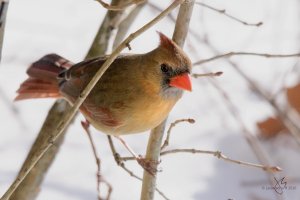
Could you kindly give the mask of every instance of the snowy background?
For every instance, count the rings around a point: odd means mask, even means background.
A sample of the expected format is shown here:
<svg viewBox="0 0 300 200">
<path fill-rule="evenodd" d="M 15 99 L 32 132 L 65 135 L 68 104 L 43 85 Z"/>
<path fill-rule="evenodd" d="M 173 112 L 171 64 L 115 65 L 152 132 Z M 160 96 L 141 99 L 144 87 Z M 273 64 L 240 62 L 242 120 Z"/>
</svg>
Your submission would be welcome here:
<svg viewBox="0 0 300 200">
<path fill-rule="evenodd" d="M 26 77 L 25 72 L 29 64 L 46 54 L 55 52 L 75 62 L 82 61 L 106 12 L 97 2 L 90 0 L 10 0 L 0 73 L 0 120 L 1 124 L 0 155 L 0 195 L 4 193 L 14 179 L 54 100 L 50 99 L 31 100 L 14 103 L 15 92 L 20 84 Z M 158 187 L 172 200 L 228 199 L 273 200 L 273 199 L 300 200 L 300 159 L 299 148 L 289 135 L 281 135 L 269 140 L 261 140 L 260 143 L 273 164 L 281 167 L 285 170 L 277 177 L 286 177 L 289 186 L 295 186 L 293 190 L 286 190 L 279 198 L 273 190 L 264 190 L 263 186 L 268 186 L 268 175 L 259 169 L 244 167 L 219 160 L 208 155 L 177 154 L 164 157 L 160 166 L 163 171 L 158 176 Z M 195 5 L 190 29 L 199 34 L 199 38 L 207 37 L 212 45 L 221 52 L 240 51 L 263 52 L 284 54 L 299 52 L 300 34 L 299 24 L 300 14 L 300 0 L 294 0 L 240 0 L 222 1 L 212 0 L 208 3 L 248 22 L 263 22 L 262 27 L 244 26 L 219 14 Z M 197 122 L 191 125 L 185 123 L 177 125 L 172 132 L 170 148 L 194 148 L 206 150 L 220 150 L 230 158 L 257 163 L 257 159 L 245 139 L 238 123 L 227 108 L 222 97 L 206 78 L 193 80 L 193 92 L 186 93 L 170 114 L 168 124 L 179 118 L 194 118 Z M 40 200 L 77 200 L 96 199 L 96 166 L 88 140 L 79 123 L 84 118 L 80 115 L 69 130 L 62 147 L 47 175 L 38 198 Z M 256 123 L 275 113 L 271 107 L 262 99 L 251 91 L 246 83 L 224 59 L 194 67 L 194 72 L 202 72 L 203 66 L 212 71 L 221 71 L 225 73 L 216 80 L 228 94 L 237 108 L 245 125 L 254 135 L 257 131 Z M 236 57 L 231 59 L 263 89 L 271 93 L 278 91 L 283 85 L 292 86 L 299 77 L 299 67 L 290 72 L 298 58 L 272 59 L 253 57 Z M 139 199 L 141 182 L 131 177 L 114 163 L 105 135 L 93 129 L 93 134 L 102 162 L 102 173 L 113 186 L 112 200 L 123 200 Z M 140 53 L 150 51 L 158 44 L 156 29 L 171 37 L 174 25 L 167 18 L 131 43 L 132 52 Z M 197 41 L 190 35 L 185 47 L 193 62 L 216 55 L 205 44 Z M 144 155 L 149 134 L 146 133 L 123 137 L 136 152 Z M 131 28 L 135 30 L 157 14 L 146 6 Z M 142 175 L 142 169 L 132 161 L 125 164 L 138 175 Z M 119 152 L 123 155 L 128 155 L 127 151 L 116 141 Z M 157 2 L 151 0 L 162 8 L 166 7 L 169 1 Z M 162 199 L 157 193 L 155 199 Z M 284 105 L 284 95 L 280 101 Z"/>
</svg>

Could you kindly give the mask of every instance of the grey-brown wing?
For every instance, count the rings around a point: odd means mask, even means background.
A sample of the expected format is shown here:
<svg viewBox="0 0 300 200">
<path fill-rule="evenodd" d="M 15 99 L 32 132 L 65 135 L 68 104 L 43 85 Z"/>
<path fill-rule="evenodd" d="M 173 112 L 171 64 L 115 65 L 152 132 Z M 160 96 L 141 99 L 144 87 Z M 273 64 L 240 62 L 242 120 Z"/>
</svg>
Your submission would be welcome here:
<svg viewBox="0 0 300 200">
<path fill-rule="evenodd" d="M 80 62 L 65 70 L 58 75 L 58 79 L 63 80 L 68 80 L 72 78 L 73 77 L 80 77 L 81 75 L 86 73 L 92 70 L 96 67 L 99 69 L 106 60 L 107 58 L 107 56 L 101 56 L 103 57 L 99 57 L 90 59 Z"/>
</svg>

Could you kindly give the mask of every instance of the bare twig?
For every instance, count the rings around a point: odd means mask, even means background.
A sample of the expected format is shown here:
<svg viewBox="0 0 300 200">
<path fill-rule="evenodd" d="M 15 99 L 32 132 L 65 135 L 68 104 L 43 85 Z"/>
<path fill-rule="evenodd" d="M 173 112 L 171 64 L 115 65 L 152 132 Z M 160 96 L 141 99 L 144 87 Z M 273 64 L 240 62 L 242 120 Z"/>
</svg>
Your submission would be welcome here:
<svg viewBox="0 0 300 200">
<path fill-rule="evenodd" d="M 163 151 L 159 154 L 162 156 L 163 156 L 176 153 L 195 153 L 208 154 L 212 155 L 229 162 L 246 166 L 248 166 L 262 169 L 269 172 L 278 172 L 283 170 L 280 167 L 276 166 L 263 165 L 247 162 L 236 160 L 231 159 L 224 155 L 219 151 L 197 150 L 199 149 L 171 149 L 173 150 L 169 150 Z M 133 157 L 119 157 L 119 160 L 122 161 L 128 161 L 135 160 L 135 158 Z"/>
<path fill-rule="evenodd" d="M 101 174 L 101 160 L 99 156 L 98 155 L 95 144 L 94 143 L 92 136 L 89 129 L 90 123 L 87 121 L 82 121 L 81 123 L 88 136 L 88 138 L 92 148 L 93 154 L 94 155 L 97 167 L 97 187 L 98 200 L 102 200 L 100 190 L 100 186 L 101 182 L 105 184 L 108 188 L 108 190 L 107 194 L 106 199 L 109 200 L 112 192 L 112 187 L 110 183 L 105 180 Z"/>
<path fill-rule="evenodd" d="M 0 86 L 0 100 L 2 100 L 5 105 L 11 112 L 14 117 L 14 119 L 16 119 L 22 128 L 24 130 L 28 130 L 28 128 L 21 116 L 19 115 L 19 111 L 15 104 L 12 104 L 11 99 L 9 99 Z"/>
<path fill-rule="evenodd" d="M 128 31 L 130 27 L 130 26 L 137 17 L 145 5 L 147 1 L 148 0 L 145 0 L 144 3 L 142 3 L 136 6 L 128 15 L 123 21 L 119 24 L 115 39 L 114 38 L 113 47 L 112 49 L 114 49 L 121 43 Z"/>
<path fill-rule="evenodd" d="M 245 21 L 231 15 L 227 13 L 225 9 L 218 9 L 204 3 L 200 2 L 195 2 L 195 4 L 197 4 L 209 9 L 217 12 L 227 17 L 244 25 L 249 26 L 254 26 L 258 27 L 264 24 L 262 23 L 264 22 L 253 23 L 249 23 Z"/>
<path fill-rule="evenodd" d="M 136 179 L 140 181 L 142 181 L 144 180 L 135 174 L 124 165 L 126 164 L 122 161 L 124 161 L 120 155 L 116 150 L 111 136 L 108 135 L 108 139 L 110 147 L 111 150 L 115 160 L 118 166 L 119 166 L 123 169 L 131 176 Z M 160 190 L 156 187 L 155 189 L 165 200 L 169 200 L 169 198 Z M 132 160 L 135 160 L 134 156 L 133 158 L 132 156 Z"/>
<path fill-rule="evenodd" d="M 271 172 L 273 173 L 282 171 L 282 169 L 280 167 L 276 166 L 266 166 L 242 161 L 236 160 L 229 158 L 221 153 L 220 151 L 211 151 L 192 149 L 171 149 L 173 150 L 169 150 L 161 152 L 161 156 L 177 153 L 192 153 L 209 154 L 214 156 L 220 159 L 233 163 L 245 166 L 257 168 L 262 169 L 266 171 Z"/>
<path fill-rule="evenodd" d="M 137 5 L 145 2 L 145 0 L 131 0 L 120 5 L 110 5 L 107 3 L 106 3 L 102 0 L 95 0 L 98 2 L 105 8 L 108 10 L 114 11 L 118 11 L 123 10 L 128 7 L 135 4 Z"/>
<path fill-rule="evenodd" d="M 115 11 L 108 10 L 101 24 L 90 48 L 86 56 L 86 59 L 97 57 L 106 53 L 107 51 L 108 46 L 110 38 L 112 37 L 112 33 L 115 28 L 119 26 L 120 21 L 125 14 L 125 10 Z M 121 0 L 112 0 L 111 4 L 113 5 L 117 5 L 121 3 L 123 1 Z"/>
<path fill-rule="evenodd" d="M 2 54 L 2 50 L 4 35 L 4 33 L 6 18 L 8 8 L 9 0 L 0 0 L 0 59 L 1 61 Z"/>
<path fill-rule="evenodd" d="M 169 128 L 167 132 L 167 136 L 161 148 L 161 150 L 162 150 L 168 146 L 169 145 L 170 135 L 173 128 L 178 124 L 183 122 L 187 122 L 192 124 L 195 123 L 195 120 L 190 118 L 186 119 L 182 119 L 176 120 L 170 124 Z"/>
<path fill-rule="evenodd" d="M 38 194 L 41 189 L 40 186 L 42 182 L 47 171 L 55 158 L 56 153 L 57 154 L 64 139 L 65 134 L 62 134 L 55 142 L 53 146 L 49 149 L 48 153 L 43 156 L 42 158 L 33 169 L 30 174 L 26 177 L 20 186 L 13 194 L 10 198 L 10 200 L 18 200 L 20 199 L 25 200 L 29 200 L 36 199 Z M 55 129 L 60 119 L 60 117 L 63 113 L 65 109 L 70 108 L 70 106 L 67 102 L 63 100 L 59 100 L 54 104 L 52 108 L 49 112 L 46 119 L 29 152 L 21 168 L 19 173 L 27 168 L 30 164 L 32 159 L 36 156 L 36 152 L 41 148 L 47 145 L 49 137 L 52 133 L 51 130 Z"/>
<path fill-rule="evenodd" d="M 153 10 L 160 13 L 161 12 L 164 10 L 153 3 L 152 2 L 148 2 L 147 5 Z M 173 22 L 176 22 L 176 19 L 170 12 L 167 17 L 169 19 Z"/>
<path fill-rule="evenodd" d="M 275 101 L 279 95 L 283 93 L 286 89 L 285 81 L 287 80 L 288 76 L 294 73 L 296 68 L 299 66 L 299 60 L 297 60 L 293 66 L 292 65 L 291 69 L 287 70 L 283 76 L 282 77 L 278 85 L 278 82 L 277 85 L 281 87 L 278 90 L 271 92 L 272 96 L 271 94 L 270 100 L 271 100 Z"/>
<path fill-rule="evenodd" d="M 193 79 L 194 78 L 205 77 L 213 77 L 220 76 L 224 73 L 222 72 L 213 72 L 215 73 L 210 73 L 198 74 L 194 74 L 196 73 L 192 74 Z"/>
<path fill-rule="evenodd" d="M 193 63 L 193 65 L 202 65 L 202 64 L 217 60 L 223 58 L 229 58 L 233 56 L 256 56 L 270 58 L 287 58 L 296 57 L 300 57 L 300 53 L 290 54 L 273 54 L 263 53 L 245 52 L 230 52 L 223 54 L 219 55 L 206 59 L 198 61 Z"/>
<path fill-rule="evenodd" d="M 173 39 L 179 46 L 183 47 L 186 37 L 188 32 L 190 19 L 192 14 L 194 4 L 194 0 L 189 0 L 180 6 L 174 32 L 173 35 Z M 159 161 L 160 152 L 160 148 L 162 144 L 162 140 L 165 127 L 166 119 L 162 123 L 155 128 L 151 130 L 150 136 L 148 142 L 146 154 L 145 158 L 149 160 L 155 161 Z M 156 182 L 156 176 L 153 176 L 144 169 L 143 180 L 141 195 L 141 199 L 146 200 L 150 200 L 154 199 L 154 194 Z M 182 3 L 183 1 L 179 2 Z"/>
</svg>

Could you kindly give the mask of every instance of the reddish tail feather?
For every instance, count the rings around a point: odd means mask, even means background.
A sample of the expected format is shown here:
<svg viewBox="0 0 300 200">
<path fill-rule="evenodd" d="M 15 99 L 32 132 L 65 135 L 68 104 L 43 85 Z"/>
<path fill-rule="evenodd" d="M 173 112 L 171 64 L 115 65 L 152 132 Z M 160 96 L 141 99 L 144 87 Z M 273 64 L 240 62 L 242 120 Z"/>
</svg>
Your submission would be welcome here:
<svg viewBox="0 0 300 200">
<path fill-rule="evenodd" d="M 50 98 L 48 97 L 56 98 L 60 98 L 61 96 L 59 92 L 59 88 L 58 84 L 57 75 L 64 70 L 69 68 L 74 64 L 69 61 L 55 54 L 50 54 L 43 57 L 34 63 L 28 68 L 27 73 L 29 77 L 22 83 L 17 91 L 18 94 L 15 100 L 20 100 L 36 98 Z"/>
</svg>

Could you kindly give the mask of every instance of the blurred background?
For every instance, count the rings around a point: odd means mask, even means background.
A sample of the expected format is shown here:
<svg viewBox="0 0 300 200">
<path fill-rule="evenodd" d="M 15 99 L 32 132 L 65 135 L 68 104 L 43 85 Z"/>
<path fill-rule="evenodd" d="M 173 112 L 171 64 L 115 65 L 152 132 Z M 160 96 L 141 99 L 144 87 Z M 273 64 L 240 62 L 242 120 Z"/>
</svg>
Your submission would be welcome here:
<svg viewBox="0 0 300 200">
<path fill-rule="evenodd" d="M 283 199 L 294 200 L 300 199 L 300 146 L 290 128 L 285 126 L 282 119 L 291 120 L 299 129 L 300 95 L 300 66 L 298 57 L 282 58 L 271 58 L 252 56 L 233 56 L 194 66 L 193 73 L 199 73 L 223 71 L 224 75 L 214 78 L 193 78 L 193 91 L 185 94 L 170 114 L 167 125 L 178 119 L 193 118 L 196 122 L 192 124 L 185 123 L 179 124 L 173 129 L 169 149 L 180 148 L 192 148 L 204 150 L 220 151 L 232 159 L 256 163 L 267 162 L 271 165 L 282 167 L 283 171 L 274 175 L 259 169 L 233 164 L 205 154 L 176 154 L 163 157 L 160 166 L 162 171 L 158 175 L 157 187 L 171 200 L 230 199 L 271 200 Z M 0 194 L 4 193 L 16 176 L 54 100 L 44 99 L 13 102 L 19 84 L 26 78 L 26 69 L 32 62 L 49 53 L 56 53 L 74 62 L 83 60 L 101 23 L 106 11 L 98 2 L 91 0 L 11 0 L 8 11 L 0 75 L 0 120 L 1 124 L 0 155 Z M 228 52 L 249 52 L 275 54 L 291 54 L 299 52 L 300 36 L 299 22 L 300 18 L 300 0 L 238 0 L 224 1 L 210 0 L 201 2 L 222 10 L 249 24 L 263 22 L 261 26 L 244 25 L 221 14 L 200 5 L 195 5 L 188 37 L 184 49 L 194 62 Z M 71 200 L 96 199 L 96 166 L 89 141 L 80 124 L 83 118 L 80 114 L 71 126 L 60 150 L 43 183 L 38 200 Z M 102 163 L 102 172 L 105 178 L 113 187 L 112 199 L 140 199 L 141 182 L 131 177 L 115 163 L 109 148 L 106 135 L 92 128 L 92 132 Z M 156 47 L 159 41 L 156 31 L 160 31 L 171 37 L 174 29 L 174 23 L 170 18 L 166 18 L 131 43 L 131 53 L 144 53 Z M 151 1 L 144 8 L 131 27 L 130 32 L 134 31 L 156 16 L 159 12 L 153 5 L 161 9 L 166 8 L 170 1 Z M 137 153 L 144 154 L 146 149 L 148 133 L 123 137 Z M 275 178 L 286 180 L 287 186 L 280 195 L 270 188 L 269 181 Z M 143 169 L 134 162 L 126 162 L 126 166 L 141 177 Z M 118 152 L 125 156 L 129 155 L 127 150 L 116 141 Z M 163 199 L 160 195 L 156 194 L 156 199 Z M 297 128 L 293 133 L 300 134 Z M 176 17 L 177 10 L 171 14 Z M 278 111 L 287 118 L 278 115 Z"/>
</svg>

